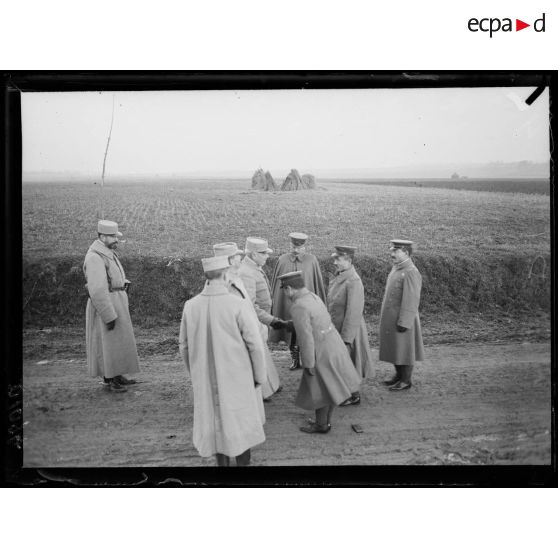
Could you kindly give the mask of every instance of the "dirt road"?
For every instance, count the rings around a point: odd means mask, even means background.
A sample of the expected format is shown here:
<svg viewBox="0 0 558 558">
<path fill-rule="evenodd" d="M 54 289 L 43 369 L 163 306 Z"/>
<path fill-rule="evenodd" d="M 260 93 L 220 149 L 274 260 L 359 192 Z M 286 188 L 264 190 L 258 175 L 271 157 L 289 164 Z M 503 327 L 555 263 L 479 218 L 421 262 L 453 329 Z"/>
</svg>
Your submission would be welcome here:
<svg viewBox="0 0 558 558">
<path fill-rule="evenodd" d="M 361 406 L 335 409 L 330 434 L 310 436 L 299 431 L 309 413 L 293 406 L 301 371 L 288 371 L 288 352 L 279 350 L 273 353 L 285 389 L 266 405 L 266 442 L 252 452 L 254 465 L 405 465 L 430 464 L 550 464 L 551 431 L 550 343 L 469 344 L 427 346 L 427 361 L 417 365 L 412 391 L 390 393 L 379 381 L 392 374 L 390 364 L 376 362 L 376 377 L 368 379 L 362 389 Z M 81 359 L 51 360 L 41 364 L 38 358 L 24 360 L 24 467 L 45 467 L 201 466 L 214 464 L 213 460 L 200 458 L 191 441 L 193 415 L 191 386 L 177 355 L 142 357 L 141 382 L 125 393 L 112 393 L 87 375 L 85 360 Z M 359 423 L 365 429 L 362 434 L 353 433 L 351 423 Z"/>
</svg>

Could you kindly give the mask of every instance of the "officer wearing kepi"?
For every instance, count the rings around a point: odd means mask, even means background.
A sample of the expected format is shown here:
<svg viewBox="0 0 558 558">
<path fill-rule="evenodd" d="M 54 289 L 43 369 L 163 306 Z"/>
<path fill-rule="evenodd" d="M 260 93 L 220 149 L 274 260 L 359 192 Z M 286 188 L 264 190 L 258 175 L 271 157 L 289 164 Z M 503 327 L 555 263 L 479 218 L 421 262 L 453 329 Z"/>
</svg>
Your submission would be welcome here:
<svg viewBox="0 0 558 558">
<path fill-rule="evenodd" d="M 244 250 L 240 250 L 235 242 L 224 242 L 213 245 L 214 256 L 227 256 L 229 261 L 230 266 L 227 271 L 227 287 L 232 294 L 245 300 L 262 335 L 263 340 L 265 337 L 266 328 L 259 322 L 254 305 L 253 305 L 249 294 L 239 273 L 240 268 L 242 264 L 242 257 L 245 253 Z M 266 379 L 262 384 L 266 388 L 267 399 L 272 391 L 270 384 L 267 380 L 268 377 L 274 378 L 274 383 L 279 384 L 277 371 L 267 344 L 264 341 L 263 345 L 266 368 Z M 260 386 L 258 389 L 263 398 L 263 390 Z"/>
<path fill-rule="evenodd" d="M 136 343 L 129 310 L 128 291 L 130 283 L 126 276 L 122 264 L 115 253 L 122 235 L 116 222 L 107 220 L 99 220 L 97 228 L 98 238 L 92 243 L 85 257 L 83 268 L 87 283 L 86 287 L 89 295 L 86 308 L 86 349 L 89 375 L 103 377 L 104 384 L 112 391 L 117 392 L 127 391 L 125 385 L 136 384 L 136 379 L 125 377 L 138 375 L 140 369 Z"/>
<path fill-rule="evenodd" d="M 364 310 L 364 287 L 361 279 L 354 267 L 353 262 L 356 248 L 351 246 L 335 246 L 335 251 L 332 256 L 336 272 L 333 278 L 329 281 L 327 300 L 327 306 L 333 323 L 340 334 L 349 352 L 351 359 L 362 379 L 372 375 L 372 357 L 369 345 L 366 325 L 363 314 Z M 360 394 L 356 392 L 340 406 L 360 404 Z"/>
<path fill-rule="evenodd" d="M 315 411 L 315 419 L 309 421 L 311 425 L 300 427 L 301 431 L 312 434 L 316 433 L 325 434 L 331 430 L 331 418 L 334 407 L 340 404 L 358 390 L 361 379 L 353 365 L 342 339 L 332 322 L 324 302 L 316 295 L 305 288 L 303 273 L 299 271 L 285 274 L 279 277 L 283 289 L 292 302 L 291 311 L 293 325 L 296 330 L 300 349 L 301 364 L 304 368 L 295 404 L 304 409 Z"/>
<path fill-rule="evenodd" d="M 414 363 L 423 360 L 424 356 L 423 343 L 418 309 L 420 301 L 422 282 L 422 277 L 412 260 L 413 242 L 408 240 L 393 239 L 389 250 L 393 266 L 387 280 L 380 316 L 379 360 L 393 363 L 395 368 L 395 376 L 383 382 L 392 391 L 408 390 L 412 385 L 411 379 Z"/>
<path fill-rule="evenodd" d="M 245 256 L 238 270 L 238 274 L 253 305 L 259 321 L 263 342 L 267 343 L 269 332 L 269 326 L 273 329 L 281 329 L 286 326 L 287 322 L 271 314 L 272 304 L 269 281 L 263 267 L 273 250 L 269 248 L 267 240 L 255 237 L 247 237 L 245 245 Z M 269 401 L 272 395 L 281 391 L 282 387 L 275 367 L 272 362 L 267 371 L 267 379 L 262 386 L 264 401 Z"/>
<path fill-rule="evenodd" d="M 290 320 L 290 301 L 281 288 L 279 276 L 296 271 L 302 271 L 306 288 L 319 296 L 322 301 L 326 302 L 326 293 L 319 263 L 316 257 L 306 251 L 307 234 L 299 232 L 292 232 L 288 235 L 291 245 L 291 251 L 279 257 L 274 270 L 271 283 L 271 290 L 273 302 L 272 309 L 274 315 L 284 320 Z M 300 367 L 299 358 L 299 348 L 296 341 L 296 332 L 290 332 L 286 329 L 277 329 L 270 332 L 270 341 L 275 342 L 284 341 L 289 344 L 291 359 L 290 371 Z"/>
</svg>

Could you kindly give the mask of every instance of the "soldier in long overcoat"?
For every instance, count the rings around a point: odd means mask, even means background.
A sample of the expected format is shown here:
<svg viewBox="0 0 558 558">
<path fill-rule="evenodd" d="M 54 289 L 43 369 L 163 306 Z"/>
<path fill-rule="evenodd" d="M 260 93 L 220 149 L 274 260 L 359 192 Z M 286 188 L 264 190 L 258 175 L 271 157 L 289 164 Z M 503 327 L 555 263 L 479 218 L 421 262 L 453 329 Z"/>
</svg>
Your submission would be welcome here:
<svg viewBox="0 0 558 558">
<path fill-rule="evenodd" d="M 253 312 L 243 300 L 229 292 L 225 272 L 229 265 L 226 255 L 203 259 L 202 263 L 208 282 L 201 293 L 185 303 L 179 334 L 179 349 L 187 371 L 191 376 L 194 398 L 193 442 L 202 457 L 216 456 L 218 465 L 227 466 L 231 457 L 235 457 L 238 465 L 249 465 L 251 448 L 265 441 L 263 406 L 257 387 L 265 381 L 266 374 L 263 344 Z"/>
<path fill-rule="evenodd" d="M 323 302 L 317 295 L 305 288 L 301 271 L 285 274 L 279 278 L 286 293 L 292 301 L 291 310 L 292 319 L 299 343 L 301 363 L 304 368 L 295 404 L 304 409 L 315 411 L 316 418 L 311 424 L 300 428 L 304 433 L 327 433 L 331 428 L 331 417 L 334 407 L 339 405 L 359 389 L 361 378 L 353 365 L 344 343 L 335 327 Z"/>
<path fill-rule="evenodd" d="M 113 392 L 126 391 L 125 385 L 136 383 L 134 379 L 125 376 L 138 374 L 140 369 L 136 343 L 130 316 L 127 290 L 130 283 L 115 252 L 122 234 L 118 230 L 118 223 L 102 219 L 97 225 L 98 237 L 91 245 L 85 257 L 83 269 L 87 282 L 86 286 L 89 297 L 86 308 L 86 347 L 88 371 L 92 377 L 100 376 L 104 378 L 104 382 Z"/>
<path fill-rule="evenodd" d="M 327 299 L 327 305 L 332 321 L 348 349 L 353 364 L 363 379 L 372 374 L 372 357 L 369 345 L 366 325 L 363 314 L 364 310 L 364 289 L 362 281 L 352 264 L 356 248 L 349 246 L 335 246 L 335 251 L 332 255 L 336 273 L 329 283 Z M 342 406 L 360 404 L 360 394 L 356 391 Z"/>
<path fill-rule="evenodd" d="M 280 275 L 299 270 L 303 272 L 306 288 L 318 295 L 325 303 L 326 294 L 319 262 L 315 256 L 306 252 L 306 243 L 308 235 L 298 232 L 292 232 L 288 235 L 291 243 L 291 251 L 280 256 L 277 261 L 274 270 L 271 283 L 272 303 L 272 310 L 274 315 L 284 320 L 290 320 L 290 300 L 285 296 L 278 279 Z M 289 344 L 291 358 L 290 371 L 300 367 L 299 358 L 299 348 L 296 342 L 296 331 L 290 332 L 285 328 L 270 331 L 270 341 L 275 342 L 284 341 Z"/>
<path fill-rule="evenodd" d="M 278 318 L 271 314 L 272 305 L 269 281 L 263 268 L 269 256 L 274 251 L 269 248 L 267 240 L 249 236 L 246 240 L 245 250 L 246 254 L 238 270 L 238 274 L 255 309 L 260 324 L 260 330 L 263 341 L 267 345 L 269 334 L 269 327 L 276 329 L 285 327 L 287 322 Z M 267 380 L 262 386 L 264 401 L 269 401 L 273 394 L 282 390 L 276 368 L 271 359 L 268 363 Z"/>
<path fill-rule="evenodd" d="M 395 239 L 391 241 L 390 254 L 393 264 L 392 269 L 388 277 L 382 304 L 380 320 L 379 353 L 379 360 L 392 363 L 395 367 L 395 377 L 384 382 L 393 391 L 409 389 L 412 385 L 411 379 L 414 363 L 423 360 L 424 354 L 422 335 L 418 309 L 420 301 L 422 282 L 421 274 L 415 266 L 411 258 L 413 241 Z"/>
</svg>

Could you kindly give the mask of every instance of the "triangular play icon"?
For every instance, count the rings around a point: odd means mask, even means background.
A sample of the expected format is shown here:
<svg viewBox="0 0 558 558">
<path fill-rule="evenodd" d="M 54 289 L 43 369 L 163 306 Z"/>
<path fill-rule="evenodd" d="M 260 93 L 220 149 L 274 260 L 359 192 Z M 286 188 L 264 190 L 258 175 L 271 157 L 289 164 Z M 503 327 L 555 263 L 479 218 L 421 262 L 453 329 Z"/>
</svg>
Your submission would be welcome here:
<svg viewBox="0 0 558 558">
<path fill-rule="evenodd" d="M 526 28 L 530 26 L 531 25 L 522 21 L 523 20 L 516 19 L 516 31 L 519 31 Z"/>
</svg>

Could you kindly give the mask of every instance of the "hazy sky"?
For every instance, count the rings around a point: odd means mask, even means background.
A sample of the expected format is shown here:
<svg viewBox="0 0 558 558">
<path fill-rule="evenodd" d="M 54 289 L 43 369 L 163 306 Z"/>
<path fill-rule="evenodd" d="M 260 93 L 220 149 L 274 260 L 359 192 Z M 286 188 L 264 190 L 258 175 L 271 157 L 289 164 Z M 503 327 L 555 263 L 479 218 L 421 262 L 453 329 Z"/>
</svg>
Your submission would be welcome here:
<svg viewBox="0 0 558 558">
<path fill-rule="evenodd" d="M 548 126 L 548 89 L 529 107 L 524 102 L 534 88 L 359 90 L 287 90 L 253 91 L 28 93 L 22 94 L 23 144 L 23 172 L 81 172 L 100 176 L 110 124 L 113 96 L 115 100 L 114 124 L 107 160 L 106 175 L 132 173 L 217 173 L 227 170 L 245 170 L 251 173 L 259 166 L 274 172 L 297 168 L 303 173 L 323 169 L 377 168 L 454 163 L 479 163 L 526 160 L 547 161 L 549 157 Z"/>
</svg>

